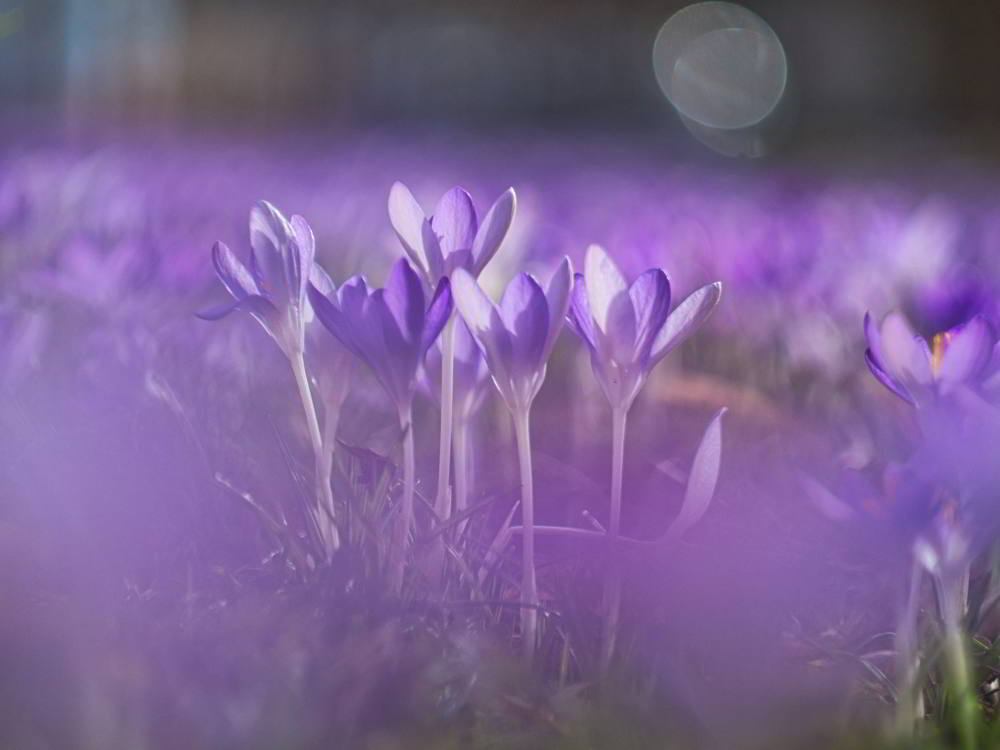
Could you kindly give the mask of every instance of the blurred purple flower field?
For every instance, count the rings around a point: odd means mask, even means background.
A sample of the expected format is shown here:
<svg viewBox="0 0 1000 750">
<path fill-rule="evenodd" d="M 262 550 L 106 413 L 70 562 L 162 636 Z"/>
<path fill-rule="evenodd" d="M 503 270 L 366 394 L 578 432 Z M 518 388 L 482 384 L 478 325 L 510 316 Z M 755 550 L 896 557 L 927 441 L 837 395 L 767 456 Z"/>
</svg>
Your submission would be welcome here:
<svg viewBox="0 0 1000 750">
<path fill-rule="evenodd" d="M 0 583 L 6 613 L 0 626 L 4 739 L 23 747 L 330 747 L 470 746 L 470 735 L 508 747 L 605 746 L 579 736 L 590 712 L 633 727 L 619 746 L 751 747 L 807 735 L 835 743 L 842 725 L 980 748 L 995 734 L 998 573 L 997 378 L 1000 188 L 996 175 L 955 164 L 920 170 L 805 164 L 723 170 L 679 159 L 663 146 L 581 137 L 440 138 L 347 132 L 336 136 L 118 137 L 112 147 L 43 137 L 0 157 Z M 414 194 L 389 201 L 398 180 Z M 913 729 L 933 717 L 938 735 Z"/>
</svg>

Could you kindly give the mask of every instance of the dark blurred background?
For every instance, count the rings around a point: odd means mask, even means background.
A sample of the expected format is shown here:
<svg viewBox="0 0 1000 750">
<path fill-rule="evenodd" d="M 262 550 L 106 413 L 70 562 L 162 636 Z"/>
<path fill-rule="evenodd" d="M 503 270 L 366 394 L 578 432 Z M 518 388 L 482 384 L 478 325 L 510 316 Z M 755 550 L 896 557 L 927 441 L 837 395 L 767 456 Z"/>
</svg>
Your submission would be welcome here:
<svg viewBox="0 0 1000 750">
<path fill-rule="evenodd" d="M 670 1 L 546 0 L 392 2 L 388 0 L 337 2 L 277 2 L 273 0 L 0 0 L 0 94 L 6 114 L 44 115 L 59 123 L 106 121 L 215 124 L 225 127 L 281 128 L 291 123 L 322 127 L 411 127 L 448 125 L 467 129 L 546 128 L 684 133 L 655 80 L 651 59 L 654 39 L 665 21 L 686 3 Z M 789 83 L 782 109 L 790 146 L 893 133 L 962 138 L 981 137 L 1000 110 L 1000 4 L 974 1 L 762 0 L 743 4 L 769 23 L 787 52 Z"/>
</svg>

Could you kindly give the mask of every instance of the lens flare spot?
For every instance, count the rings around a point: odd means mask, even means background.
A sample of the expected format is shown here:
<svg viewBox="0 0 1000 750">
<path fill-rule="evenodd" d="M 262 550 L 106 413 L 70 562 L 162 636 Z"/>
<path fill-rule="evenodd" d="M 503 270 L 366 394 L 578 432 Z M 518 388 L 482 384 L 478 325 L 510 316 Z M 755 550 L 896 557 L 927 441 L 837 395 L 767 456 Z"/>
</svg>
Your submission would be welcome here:
<svg viewBox="0 0 1000 750">
<path fill-rule="evenodd" d="M 737 5 L 725 2 L 706 2 L 687 7 L 673 15 L 661 29 L 654 44 L 653 59 L 654 72 L 661 89 L 685 122 L 723 131 L 740 130 L 756 126 L 768 117 L 780 103 L 786 89 L 788 70 L 786 54 L 777 36 L 764 19 Z"/>
</svg>

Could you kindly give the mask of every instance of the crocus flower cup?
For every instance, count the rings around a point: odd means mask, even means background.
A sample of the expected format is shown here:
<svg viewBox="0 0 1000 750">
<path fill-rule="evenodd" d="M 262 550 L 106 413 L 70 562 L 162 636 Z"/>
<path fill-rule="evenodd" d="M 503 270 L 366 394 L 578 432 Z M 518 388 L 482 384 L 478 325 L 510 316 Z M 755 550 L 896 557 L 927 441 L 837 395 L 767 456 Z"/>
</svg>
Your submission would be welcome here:
<svg viewBox="0 0 1000 750">
<path fill-rule="evenodd" d="M 494 203 L 480 222 L 473 201 L 467 192 L 459 187 L 452 188 L 440 199 L 431 217 L 426 215 L 408 188 L 400 182 L 395 182 L 390 191 L 388 205 L 390 220 L 407 256 L 421 272 L 430 287 L 434 287 L 442 277 L 449 276 L 456 268 L 462 268 L 477 277 L 499 249 L 512 223 L 516 208 L 516 196 L 513 189 L 508 189 Z"/>
<path fill-rule="evenodd" d="M 892 312 L 878 326 L 870 314 L 865 315 L 864 330 L 867 345 L 865 361 L 874 377 L 889 390 L 913 406 L 924 406 L 941 397 L 948 397 L 963 388 L 976 386 L 988 372 L 998 341 L 994 330 L 984 317 L 977 315 L 965 323 L 933 337 L 930 343 L 916 335 L 903 314 Z"/>
</svg>

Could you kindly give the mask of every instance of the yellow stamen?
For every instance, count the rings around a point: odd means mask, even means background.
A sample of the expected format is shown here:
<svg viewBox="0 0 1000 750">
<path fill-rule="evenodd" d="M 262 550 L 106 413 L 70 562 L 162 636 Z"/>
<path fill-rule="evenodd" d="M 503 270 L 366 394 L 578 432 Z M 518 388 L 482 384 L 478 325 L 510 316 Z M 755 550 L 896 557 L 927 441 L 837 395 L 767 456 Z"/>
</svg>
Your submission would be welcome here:
<svg viewBox="0 0 1000 750">
<path fill-rule="evenodd" d="M 935 377 L 939 374 L 944 355 L 953 336 L 951 332 L 935 334 L 932 339 L 931 352 L 931 370 Z"/>
</svg>

